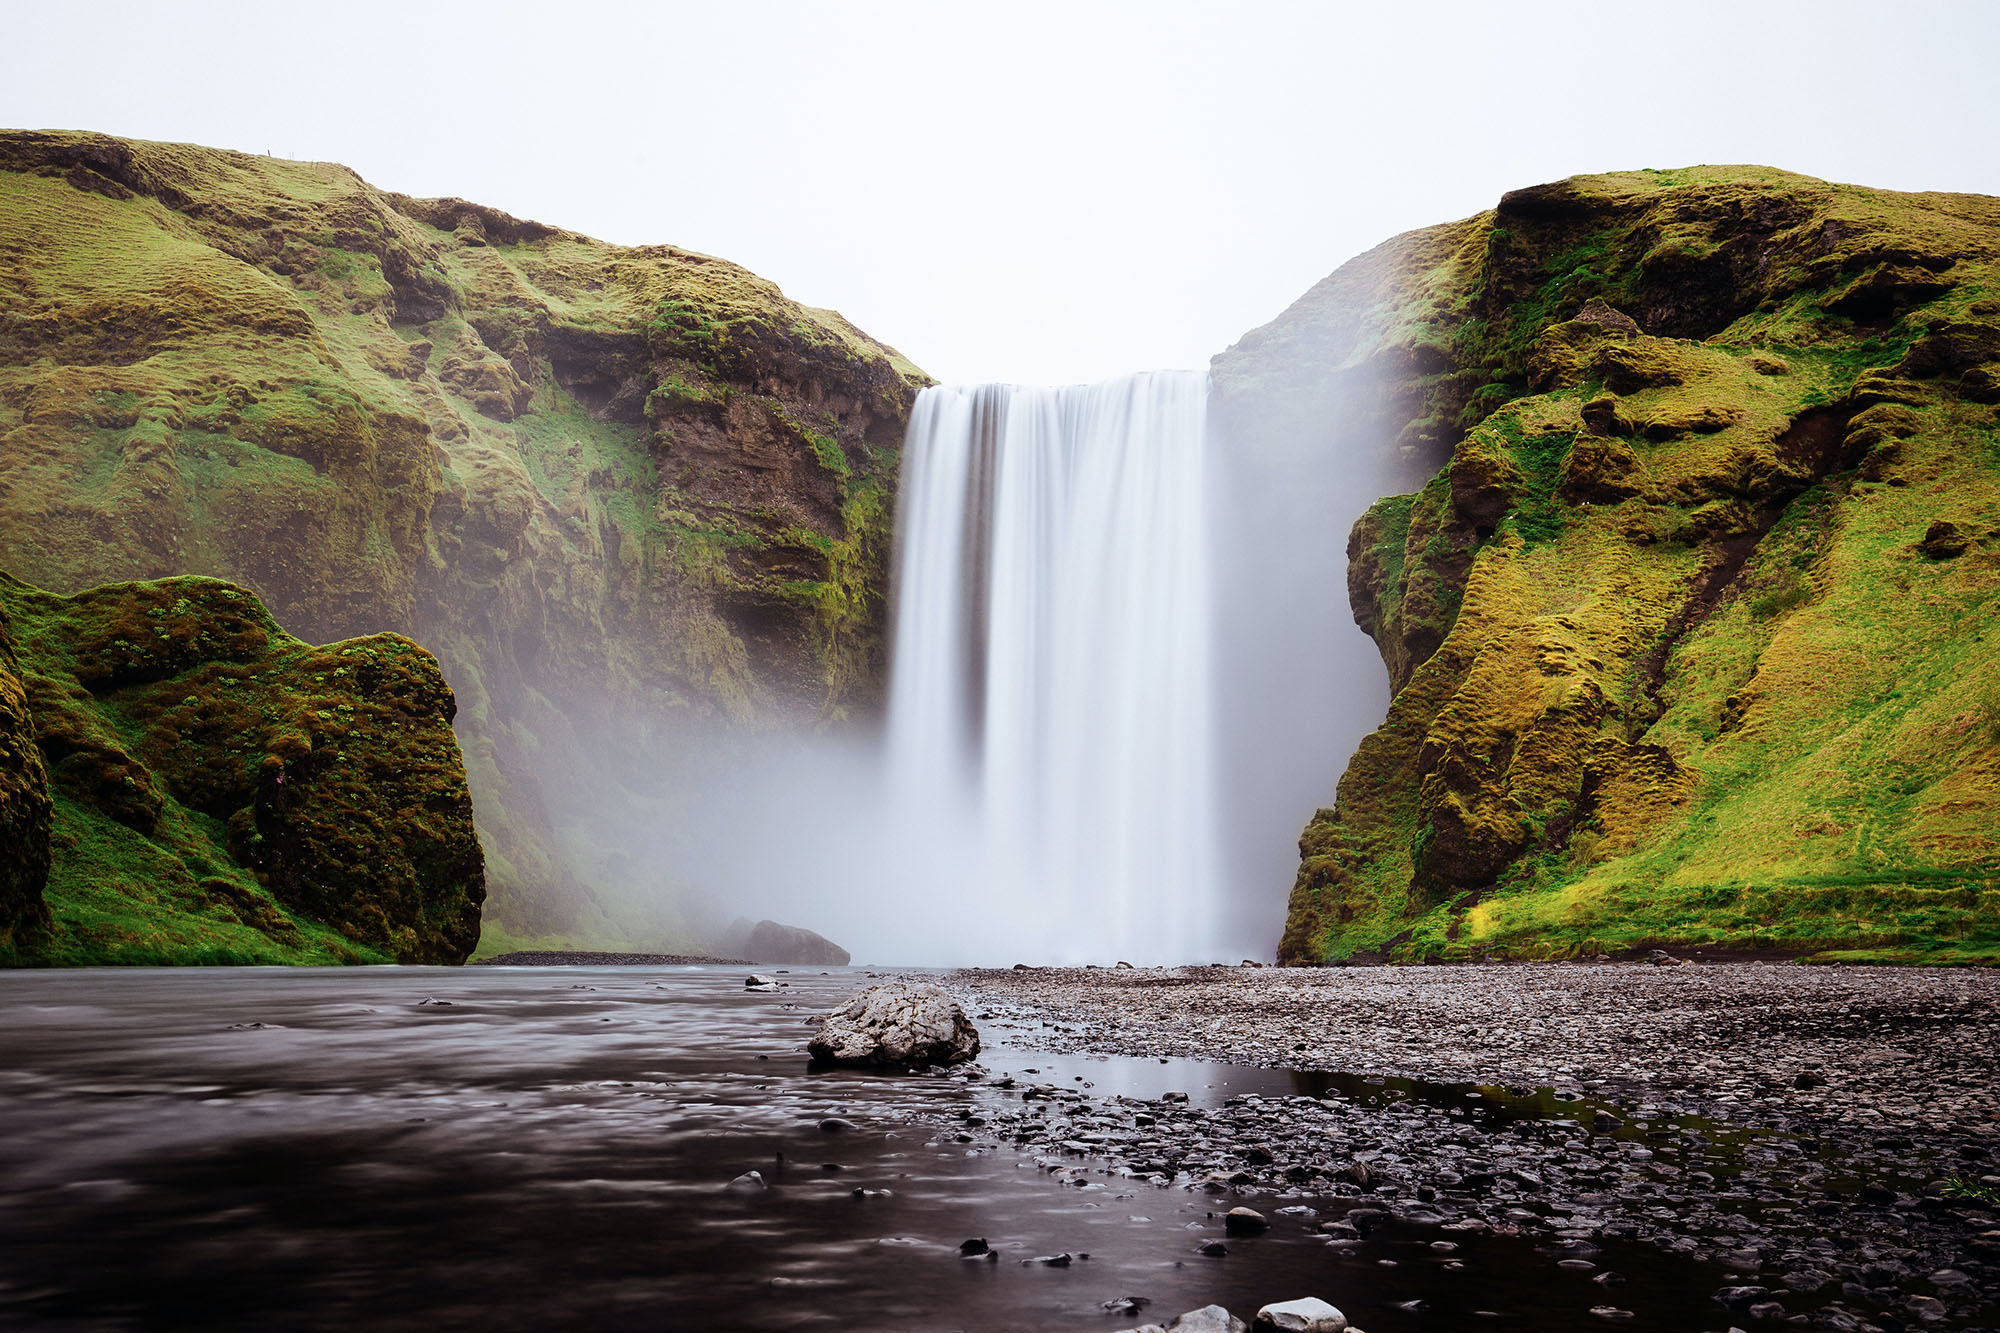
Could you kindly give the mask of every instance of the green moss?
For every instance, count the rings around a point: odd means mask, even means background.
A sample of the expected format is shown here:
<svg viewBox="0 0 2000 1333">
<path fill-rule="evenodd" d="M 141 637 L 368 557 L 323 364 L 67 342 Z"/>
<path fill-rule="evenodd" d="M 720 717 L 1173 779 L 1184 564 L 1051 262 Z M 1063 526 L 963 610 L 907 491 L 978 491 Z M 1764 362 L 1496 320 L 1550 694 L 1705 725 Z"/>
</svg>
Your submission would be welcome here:
<svg viewBox="0 0 2000 1333">
<path fill-rule="evenodd" d="M 458 962 L 477 942 L 484 877 L 459 752 L 449 729 L 454 703 L 431 656 L 406 639 L 384 635 L 316 648 L 290 637 L 247 592 L 214 580 L 189 579 L 107 586 L 64 599 L 0 577 L 0 609 L 15 628 L 30 707 L 56 794 L 45 932 L 16 943 L 12 961 L 61 965 L 187 962 Z"/>
<path fill-rule="evenodd" d="M 1372 509 L 1357 529 L 1353 600 L 1399 688 L 1386 721 L 1351 761 L 1337 804 L 1308 826 L 1281 955 L 1310 961 L 1383 951 L 1398 958 L 1571 957 L 1644 947 L 1730 945 L 1836 961 L 2000 961 L 2000 753 L 1999 602 L 2000 529 L 1972 516 L 2000 510 L 2000 431 L 1969 368 L 2000 344 L 2000 204 L 1966 197 L 1882 195 L 1767 173 L 1705 169 L 1570 181 L 1503 204 L 1476 252 L 1433 249 L 1431 271 L 1412 275 L 1392 317 L 1453 327 L 1452 366 L 1408 370 L 1399 398 L 1464 403 L 1453 462 L 1416 496 Z M 1603 314 L 1568 323 L 1591 297 L 1638 317 L 1643 332 Z M 1957 545 L 1926 550 L 1924 536 L 1942 521 Z"/>
<path fill-rule="evenodd" d="M 0 564 L 42 586 L 66 590 L 185 572 L 221 575 L 255 591 L 287 627 L 316 642 L 395 629 L 438 648 L 469 707 L 459 723 L 495 868 L 496 905 L 522 931 L 550 930 L 550 914 L 586 911 L 595 894 L 651 894 L 648 871 L 589 869 L 561 830 L 576 816 L 519 773 L 563 772 L 585 806 L 626 804 L 659 768 L 623 717 L 644 715 L 650 744 L 679 748 L 721 720 L 747 727 L 835 721 L 880 705 L 887 526 L 900 425 L 925 375 L 834 312 L 803 307 L 746 269 L 671 246 L 620 247 L 455 200 L 415 199 L 375 189 L 341 167 L 88 135 L 0 132 L 0 249 L 33 257 L 0 278 Z"/>
</svg>

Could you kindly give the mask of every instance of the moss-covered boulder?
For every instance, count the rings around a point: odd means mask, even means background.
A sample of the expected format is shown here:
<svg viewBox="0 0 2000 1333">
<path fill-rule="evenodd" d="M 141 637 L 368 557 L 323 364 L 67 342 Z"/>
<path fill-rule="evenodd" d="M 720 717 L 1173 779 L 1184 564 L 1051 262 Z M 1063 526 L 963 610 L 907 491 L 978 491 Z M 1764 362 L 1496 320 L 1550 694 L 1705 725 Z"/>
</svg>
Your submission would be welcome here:
<svg viewBox="0 0 2000 1333">
<path fill-rule="evenodd" d="M 921 372 L 833 312 L 805 307 L 739 266 L 669 246 L 620 247 L 457 199 L 418 199 L 373 188 L 348 168 L 91 134 L 0 132 L 0 565 L 56 591 L 179 574 L 220 576 L 256 592 L 280 621 L 314 642 L 379 631 L 403 632 L 434 649 L 463 707 L 458 721 L 494 883 L 494 913 L 517 933 L 612 947 L 684 948 L 671 908 L 649 924 L 618 919 L 618 904 L 670 900 L 653 858 L 616 858 L 624 827 L 653 828 L 644 808 L 724 759 L 718 737 L 781 724 L 828 725 L 875 709 L 883 678 L 888 540 L 897 452 Z"/>
<path fill-rule="evenodd" d="M 189 578 L 109 585 L 62 597 L 0 575 L 0 612 L 17 642 L 19 697 L 32 720 L 32 754 L 0 771 L 45 777 L 54 799 L 53 858 L 45 856 L 44 927 L 15 934 L 15 962 L 84 963 L 463 961 L 478 944 L 485 874 L 458 744 L 451 730 L 455 701 L 430 653 L 397 634 L 372 635 L 315 648 L 287 634 L 249 591 L 217 580 Z M 40 813 L 47 848 L 49 800 Z M 9 677 L 0 674 L 1 710 Z"/>
<path fill-rule="evenodd" d="M 1653 945 L 1724 945 L 1821 956 L 1951 961 L 2000 959 L 2000 506 L 2000 432 L 1986 371 L 2000 348 L 2000 199 L 1870 191 L 1752 167 L 1579 178 L 1508 195 L 1488 214 L 1395 240 L 1329 281 L 1217 364 L 1222 392 L 1313 439 L 1311 414 L 1357 397 L 1377 451 L 1399 451 L 1437 470 L 1421 491 L 1379 502 L 1354 529 L 1349 583 L 1356 621 L 1376 640 L 1396 690 L 1387 719 L 1352 758 L 1335 803 L 1307 828 L 1281 956 L 1290 961 L 1595 954 Z"/>
</svg>

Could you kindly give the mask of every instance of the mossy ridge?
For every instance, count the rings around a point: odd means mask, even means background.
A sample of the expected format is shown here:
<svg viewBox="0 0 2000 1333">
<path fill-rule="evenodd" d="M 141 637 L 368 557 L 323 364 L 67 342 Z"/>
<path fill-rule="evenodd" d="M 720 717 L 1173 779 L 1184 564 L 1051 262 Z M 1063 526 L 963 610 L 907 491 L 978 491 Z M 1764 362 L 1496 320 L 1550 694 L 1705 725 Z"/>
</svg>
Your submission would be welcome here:
<svg viewBox="0 0 2000 1333">
<path fill-rule="evenodd" d="M 317 641 L 393 629 L 437 646 L 454 684 L 488 702 L 460 719 L 494 859 L 495 908 L 524 929 L 547 920 L 535 897 L 578 908 L 595 891 L 555 864 L 537 766 L 589 783 L 612 761 L 639 773 L 708 718 L 739 726 L 836 722 L 877 708 L 884 668 L 886 557 L 898 442 L 922 372 L 832 312 L 803 307 L 737 265 L 669 246 L 622 248 L 457 199 L 426 200 L 375 190 L 346 168 L 92 135 L 12 132 L 0 138 L 0 559 L 19 574 L 57 589 L 182 573 L 221 575 L 254 589 L 284 623 Z"/>
<path fill-rule="evenodd" d="M 450 728 L 454 702 L 432 656 L 402 636 L 378 635 L 316 647 L 289 636 L 250 592 L 219 580 L 190 578 L 102 586 L 65 598 L 0 575 L 0 610 L 14 629 L 37 745 L 55 799 L 43 925 L 15 938 L 5 962 L 36 964 L 461 962 L 477 944 L 484 872 L 462 766 Z"/>
<path fill-rule="evenodd" d="M 1380 502 L 1356 528 L 1350 577 L 1357 620 L 1377 641 L 1398 691 L 1387 722 L 1354 756 L 1335 806 L 1309 825 L 1281 956 L 1291 960 L 1577 956 L 1659 945 L 1750 947 L 1839 959 L 2000 962 L 2000 733 L 1991 626 L 2000 587 L 2000 434 L 1991 404 L 2000 397 L 2000 200 L 1892 195 L 1759 171 L 1701 169 L 1669 182 L 1652 173 L 1581 179 L 1510 195 L 1489 219 L 1483 263 L 1430 245 L 1462 294 L 1405 275 L 1351 326 L 1412 329 L 1412 309 L 1455 320 L 1454 362 L 1408 377 L 1422 392 L 1383 395 L 1435 421 L 1437 395 L 1456 396 L 1461 429 L 1448 464 L 1419 495 Z"/>
</svg>

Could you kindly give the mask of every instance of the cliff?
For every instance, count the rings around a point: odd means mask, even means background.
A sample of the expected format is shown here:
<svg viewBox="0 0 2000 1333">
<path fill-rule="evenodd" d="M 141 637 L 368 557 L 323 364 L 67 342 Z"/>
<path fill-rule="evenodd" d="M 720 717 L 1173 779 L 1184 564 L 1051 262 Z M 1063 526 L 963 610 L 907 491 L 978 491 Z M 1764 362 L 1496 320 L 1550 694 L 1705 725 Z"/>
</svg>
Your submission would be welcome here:
<svg viewBox="0 0 2000 1333">
<path fill-rule="evenodd" d="M 407 639 L 386 633 L 314 648 L 287 635 L 248 591 L 212 579 L 186 578 L 99 587 L 64 598 L 0 576 L 0 622 L 15 647 L 0 656 L 0 719 L 27 723 L 0 734 L 0 817 L 32 832 L 7 844 L 4 959 L 19 963 L 462 962 L 478 943 L 485 876 L 460 754 L 450 726 L 456 705 L 432 656 Z"/>
<path fill-rule="evenodd" d="M 1855 960 L 2000 960 L 2000 397 L 2000 199 L 1866 190 L 1753 167 L 1582 177 L 1513 193 L 1481 216 L 1397 238 L 1342 270 L 1216 363 L 1223 398 L 1305 451 L 1334 438 L 1414 480 L 1364 514 L 1349 536 L 1349 593 L 1355 621 L 1375 640 L 1395 693 L 1385 721 L 1354 753 L 1334 803 L 1307 826 L 1280 955 L 1285 961 L 1567 956 L 1707 945 Z"/>
<path fill-rule="evenodd" d="M 736 265 L 665 246 L 622 248 L 455 199 L 421 200 L 374 189 L 346 168 L 86 134 L 0 133 L 0 567 L 58 591 L 183 573 L 222 577 L 253 591 L 286 628 L 315 641 L 383 631 L 410 635 L 434 651 L 462 706 L 457 722 L 492 877 L 494 919 L 508 932 L 652 944 L 687 942 L 675 915 L 619 921 L 621 894 L 659 899 L 665 872 L 618 856 L 617 822 L 636 824 L 701 771 L 731 731 L 832 722 L 873 708 L 881 685 L 887 553 L 896 450 L 921 374 L 832 312 L 807 309 Z"/>
</svg>

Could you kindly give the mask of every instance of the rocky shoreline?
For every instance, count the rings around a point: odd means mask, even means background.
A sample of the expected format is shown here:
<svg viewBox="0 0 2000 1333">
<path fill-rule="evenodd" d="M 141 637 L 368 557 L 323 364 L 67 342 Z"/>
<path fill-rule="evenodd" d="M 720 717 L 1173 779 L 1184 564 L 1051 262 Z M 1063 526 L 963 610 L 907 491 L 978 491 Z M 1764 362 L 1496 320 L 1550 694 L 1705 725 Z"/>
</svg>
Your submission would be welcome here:
<svg viewBox="0 0 2000 1333">
<path fill-rule="evenodd" d="M 964 1113 L 959 1138 L 1009 1142 L 1073 1185 L 1104 1177 L 1210 1192 L 1264 1213 L 1270 1226 L 1310 1229 L 1335 1251 L 1358 1251 L 1381 1228 L 1430 1228 L 1440 1255 L 1480 1232 L 1531 1236 L 1551 1261 L 1603 1285 L 1603 1318 L 1617 1320 L 1619 1275 L 1597 1265 L 1602 1245 L 1638 1241 L 1714 1266 L 1717 1327 L 1792 1324 L 1840 1330 L 1971 1329 L 2000 1325 L 2000 1089 L 1995 1086 L 1999 973 L 1966 970 L 1832 969 L 1770 964 L 1546 965 L 1307 970 L 1239 968 L 967 970 L 949 978 L 985 1021 L 1008 1026 L 1013 1045 L 1056 1053 L 1176 1057 L 1322 1072 L 1322 1095 L 1238 1096 L 1208 1108 L 1171 1093 L 1159 1100 L 1097 1096 L 1085 1089 L 963 1073 L 997 1100 L 989 1114 Z"/>
</svg>

